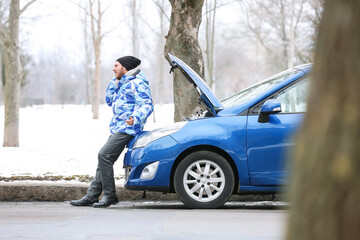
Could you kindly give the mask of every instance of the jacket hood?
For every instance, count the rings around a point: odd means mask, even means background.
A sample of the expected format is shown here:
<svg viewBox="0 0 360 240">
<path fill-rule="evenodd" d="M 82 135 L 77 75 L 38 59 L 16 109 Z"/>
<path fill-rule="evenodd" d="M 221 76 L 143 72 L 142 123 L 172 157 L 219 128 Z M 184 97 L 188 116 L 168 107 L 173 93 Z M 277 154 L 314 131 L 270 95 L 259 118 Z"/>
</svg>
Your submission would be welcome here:
<svg viewBox="0 0 360 240">
<path fill-rule="evenodd" d="M 140 69 L 133 69 L 129 71 L 124 75 L 126 79 L 130 80 L 135 79 L 135 78 L 140 79 L 146 83 L 148 85 L 149 85 L 149 81 L 147 80 L 145 75 L 143 71 Z"/>
</svg>

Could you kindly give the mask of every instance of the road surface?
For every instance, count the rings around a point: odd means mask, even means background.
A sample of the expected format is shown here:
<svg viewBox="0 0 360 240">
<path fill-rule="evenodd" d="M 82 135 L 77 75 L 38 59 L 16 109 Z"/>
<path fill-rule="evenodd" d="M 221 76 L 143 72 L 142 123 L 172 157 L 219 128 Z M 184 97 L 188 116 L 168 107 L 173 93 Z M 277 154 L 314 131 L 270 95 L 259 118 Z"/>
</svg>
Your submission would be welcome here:
<svg viewBox="0 0 360 240">
<path fill-rule="evenodd" d="M 283 205 L 244 203 L 227 203 L 222 209 L 208 210 L 187 209 L 182 203 L 176 201 L 156 202 L 137 201 L 135 202 L 122 202 L 105 209 L 97 209 L 90 207 L 75 207 L 66 202 L 0 202 L 0 239 L 5 240 L 17 239 L 45 239 L 50 240 L 61 239 L 92 240 L 98 239 L 105 240 L 109 239 L 124 240 L 165 240 L 204 239 L 209 240 L 213 239 L 222 240 L 240 239 L 259 240 L 274 240 L 283 239 L 286 226 L 287 209 Z"/>
</svg>

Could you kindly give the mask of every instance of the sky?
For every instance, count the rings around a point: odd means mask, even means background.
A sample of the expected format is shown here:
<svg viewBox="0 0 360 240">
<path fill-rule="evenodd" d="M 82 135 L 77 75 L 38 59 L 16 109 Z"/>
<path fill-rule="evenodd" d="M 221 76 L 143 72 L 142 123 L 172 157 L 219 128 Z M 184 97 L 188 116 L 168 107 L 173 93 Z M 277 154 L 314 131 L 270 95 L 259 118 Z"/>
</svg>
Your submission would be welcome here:
<svg viewBox="0 0 360 240">
<path fill-rule="evenodd" d="M 84 53 L 83 46 L 84 42 L 83 35 L 83 29 L 80 17 L 83 17 L 80 9 L 73 2 L 85 3 L 87 0 L 38 0 L 29 7 L 21 16 L 21 21 L 20 25 L 21 33 L 20 38 L 23 48 L 36 59 L 39 54 L 56 51 L 65 52 L 74 62 Z M 102 32 L 107 32 L 102 44 L 102 62 L 113 61 L 115 56 L 129 54 L 131 53 L 130 40 L 130 24 L 123 20 L 129 16 L 128 6 L 129 0 L 101 0 L 104 8 L 111 4 L 111 7 L 107 9 L 103 19 Z M 154 32 L 150 28 L 159 30 L 158 9 L 152 1 L 146 0 L 138 0 L 138 5 L 141 9 L 139 25 L 140 25 L 142 40 L 151 46 L 153 39 Z M 216 17 L 218 24 L 223 25 L 231 25 L 236 23 L 238 16 L 237 10 L 226 5 L 218 9 Z M 168 13 L 167 14 L 170 18 L 170 3 L 166 1 Z M 21 0 L 23 4 L 29 1 Z"/>
<path fill-rule="evenodd" d="M 58 50 L 67 52 L 70 58 L 76 60 L 78 57 L 83 55 L 83 49 L 81 48 L 84 44 L 82 24 L 80 18 L 82 13 L 76 5 L 70 0 L 38 0 L 27 9 L 22 16 L 20 29 L 27 29 L 21 32 L 22 43 L 28 53 L 35 57 L 39 54 Z M 126 23 L 118 24 L 129 15 L 127 8 L 128 1 L 120 0 L 105 0 L 102 6 L 107 7 L 111 2 L 111 7 L 107 9 L 103 19 L 102 29 L 103 33 L 107 32 L 107 36 L 103 39 L 102 50 L 102 61 L 105 62 L 119 55 L 119 52 L 125 52 L 129 51 L 129 43 L 124 41 L 124 36 L 129 36 L 129 26 L 126 26 Z M 157 26 L 156 18 L 146 16 L 156 13 L 157 9 L 151 1 L 137 1 L 141 3 L 141 8 L 147 10 L 142 12 L 142 18 L 151 19 L 150 25 Z M 86 2 L 79 0 L 80 3 Z"/>
<path fill-rule="evenodd" d="M 57 47 L 64 48 L 67 52 L 72 53 L 76 56 L 79 50 L 78 48 L 82 42 L 81 34 L 81 22 L 77 19 L 78 13 L 78 9 L 69 2 L 64 0 L 62 4 L 56 0 L 54 1 L 48 1 L 44 3 L 35 3 L 23 14 L 20 28 L 25 30 L 22 31 L 22 36 L 24 47 L 33 57 L 42 52 L 52 51 Z M 62 9 L 67 9 L 66 11 Z"/>
</svg>

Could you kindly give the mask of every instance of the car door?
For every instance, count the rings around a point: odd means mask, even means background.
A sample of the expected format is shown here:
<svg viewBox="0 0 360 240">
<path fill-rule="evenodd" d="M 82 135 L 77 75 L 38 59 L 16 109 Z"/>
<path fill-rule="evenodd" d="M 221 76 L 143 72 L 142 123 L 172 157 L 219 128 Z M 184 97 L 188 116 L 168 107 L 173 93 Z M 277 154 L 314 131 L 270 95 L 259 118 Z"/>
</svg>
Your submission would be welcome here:
<svg viewBox="0 0 360 240">
<path fill-rule="evenodd" d="M 247 147 L 248 167 L 251 185 L 281 185 L 287 183 L 289 154 L 295 142 L 294 138 L 306 110 L 306 102 L 309 85 L 308 77 L 304 77 L 298 80 L 274 94 L 270 98 L 278 100 L 281 104 L 281 113 L 270 115 L 269 121 L 264 123 L 258 122 L 259 114 L 262 105 L 266 99 L 249 110 L 247 126 Z"/>
</svg>

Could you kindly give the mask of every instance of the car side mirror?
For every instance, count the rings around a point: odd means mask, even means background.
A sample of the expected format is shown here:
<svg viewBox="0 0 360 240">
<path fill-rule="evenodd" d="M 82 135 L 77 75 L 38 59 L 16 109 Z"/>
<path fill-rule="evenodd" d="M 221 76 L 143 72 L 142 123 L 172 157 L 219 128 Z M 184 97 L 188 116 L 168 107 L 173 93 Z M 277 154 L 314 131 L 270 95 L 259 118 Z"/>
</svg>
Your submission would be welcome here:
<svg viewBox="0 0 360 240">
<path fill-rule="evenodd" d="M 258 120 L 259 123 L 264 123 L 268 122 L 270 118 L 268 117 L 272 114 L 276 114 L 281 112 L 281 104 L 278 100 L 274 99 L 270 99 L 266 101 L 265 102 L 260 110 L 260 114 Z"/>
</svg>

